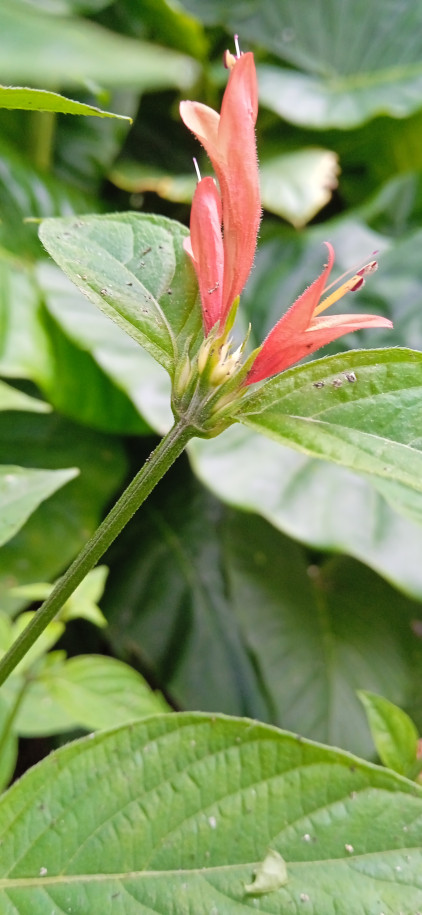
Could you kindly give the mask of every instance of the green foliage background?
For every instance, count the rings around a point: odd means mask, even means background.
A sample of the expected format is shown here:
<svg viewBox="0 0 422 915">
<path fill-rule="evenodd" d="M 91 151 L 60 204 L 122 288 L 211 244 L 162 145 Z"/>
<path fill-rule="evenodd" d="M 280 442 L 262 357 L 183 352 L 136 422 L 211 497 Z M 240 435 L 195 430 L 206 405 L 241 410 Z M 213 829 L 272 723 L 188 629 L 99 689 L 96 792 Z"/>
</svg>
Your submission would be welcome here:
<svg viewBox="0 0 422 915">
<path fill-rule="evenodd" d="M 317 0 L 249 0 L 240 2 L 141 0 L 3 0 L 0 9 L 0 82 L 63 92 L 74 100 L 132 117 L 134 122 L 0 108 L 0 376 L 21 393 L 45 399 L 53 408 L 50 414 L 5 400 L 0 415 L 1 500 L 8 505 L 11 468 L 29 468 L 14 475 L 13 493 L 20 506 L 19 530 L 5 531 L 0 556 L 2 608 L 12 616 L 28 602 L 9 593 L 17 585 L 54 579 L 72 558 L 171 421 L 167 375 L 138 344 L 93 307 L 44 254 L 33 218 L 133 210 L 166 215 L 187 225 L 194 182 L 191 156 L 197 155 L 204 175 L 210 166 L 178 117 L 179 98 L 196 98 L 218 108 L 225 79 L 220 56 L 238 31 L 242 49 L 256 52 L 260 97 L 258 132 L 264 212 L 256 263 L 242 301 L 245 324 L 250 319 L 256 343 L 322 267 L 324 238 L 335 244 L 338 273 L 377 255 L 381 267 L 350 306 L 389 316 L 395 331 L 362 333 L 335 343 L 332 353 L 358 346 L 422 346 L 422 191 L 422 8 L 409 0 Z M 96 634 L 84 623 L 73 623 L 62 642 L 71 654 L 108 653 L 130 662 L 174 708 L 246 715 L 373 758 L 373 743 L 356 690 L 371 690 L 408 710 L 422 731 L 422 531 L 418 504 L 349 471 L 294 452 L 237 425 L 213 441 L 195 441 L 105 558 L 111 571 L 101 606 L 110 626 Z M 55 472 L 42 478 L 47 489 L 40 492 L 34 470 Z M 71 468 L 80 473 L 64 485 Z"/>
</svg>

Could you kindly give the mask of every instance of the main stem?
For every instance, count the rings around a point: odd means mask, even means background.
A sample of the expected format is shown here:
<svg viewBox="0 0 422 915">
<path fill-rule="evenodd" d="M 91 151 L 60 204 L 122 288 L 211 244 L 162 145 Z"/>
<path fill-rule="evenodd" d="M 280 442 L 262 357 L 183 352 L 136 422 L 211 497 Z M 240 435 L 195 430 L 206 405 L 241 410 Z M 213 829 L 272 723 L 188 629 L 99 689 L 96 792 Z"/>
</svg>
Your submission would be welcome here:
<svg viewBox="0 0 422 915">
<path fill-rule="evenodd" d="M 25 629 L 0 661 L 0 686 L 7 678 L 87 574 L 99 560 L 147 497 L 184 449 L 189 440 L 195 435 L 195 431 L 184 419 L 178 421 L 164 437 L 93 535 L 80 552 L 67 571 L 59 580 L 51 593 L 39 609 Z"/>
</svg>

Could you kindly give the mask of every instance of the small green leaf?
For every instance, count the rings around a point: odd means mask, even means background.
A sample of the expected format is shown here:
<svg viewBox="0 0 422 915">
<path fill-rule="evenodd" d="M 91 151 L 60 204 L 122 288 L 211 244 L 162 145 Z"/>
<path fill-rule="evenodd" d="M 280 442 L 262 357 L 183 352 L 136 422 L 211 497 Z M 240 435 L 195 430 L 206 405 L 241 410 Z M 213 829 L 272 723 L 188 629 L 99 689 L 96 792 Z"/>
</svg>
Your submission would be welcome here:
<svg viewBox="0 0 422 915">
<path fill-rule="evenodd" d="M 366 690 L 359 690 L 358 695 L 366 711 L 371 732 L 378 754 L 384 765 L 407 777 L 414 777 L 422 766 L 417 766 L 417 755 L 418 733 L 414 723 L 404 711 L 388 700 L 381 696 Z"/>
<path fill-rule="evenodd" d="M 48 251 L 62 269 L 93 303 L 139 343 L 172 375 L 179 353 L 183 351 L 186 338 L 190 337 L 198 343 L 202 336 L 202 321 L 195 275 L 183 248 L 183 241 L 189 232 L 180 224 L 163 217 L 131 213 L 113 215 L 84 217 L 79 219 L 50 219 L 43 222 L 40 228 L 40 238 Z"/>
<path fill-rule="evenodd" d="M 19 412 L 14 413 L 14 422 L 10 424 L 10 414 L 0 412 L 0 463 L 11 465 L 20 462 L 56 470 L 73 462 L 80 470 L 80 474 L 46 500 L 42 502 L 11 542 L 4 545 L 0 551 L 0 596 L 2 608 L 15 613 L 23 603 L 10 597 L 11 587 L 30 582 L 54 580 L 70 562 L 96 528 L 107 506 L 120 485 L 126 471 L 126 463 L 121 444 L 116 437 L 102 435 L 68 422 L 56 414 L 47 415 Z"/>
<path fill-rule="evenodd" d="M 105 111 L 93 106 L 66 98 L 57 93 L 45 90 L 22 87 L 12 87 L 0 86 L 0 108 L 46 111 L 69 114 L 114 118 L 131 121 L 129 117 Z"/>
<path fill-rule="evenodd" d="M 47 403 L 38 399 L 29 396 L 0 380 L 0 410 L 18 410 L 43 413 L 51 412 L 51 406 Z"/>
<path fill-rule="evenodd" d="M 44 470 L 2 465 L 0 469 L 0 544 L 3 544 L 12 538 L 25 523 L 38 506 L 61 487 L 77 476 L 79 471 L 74 468 L 63 470 Z"/>
<path fill-rule="evenodd" d="M 15 668 L 13 673 L 18 675 L 30 669 L 34 663 L 47 653 L 63 634 L 65 627 L 63 623 L 57 620 L 53 620 L 38 637 L 36 641 Z M 19 615 L 12 627 L 12 642 L 14 642 L 21 634 L 34 616 L 35 611 L 28 611 Z"/>
<path fill-rule="evenodd" d="M 269 849 L 269 850 L 263 861 L 257 866 L 255 877 L 253 882 L 245 885 L 245 893 L 252 895 L 263 895 L 276 890 L 287 883 L 288 878 L 286 863 L 281 855 L 275 850 Z"/>
</svg>

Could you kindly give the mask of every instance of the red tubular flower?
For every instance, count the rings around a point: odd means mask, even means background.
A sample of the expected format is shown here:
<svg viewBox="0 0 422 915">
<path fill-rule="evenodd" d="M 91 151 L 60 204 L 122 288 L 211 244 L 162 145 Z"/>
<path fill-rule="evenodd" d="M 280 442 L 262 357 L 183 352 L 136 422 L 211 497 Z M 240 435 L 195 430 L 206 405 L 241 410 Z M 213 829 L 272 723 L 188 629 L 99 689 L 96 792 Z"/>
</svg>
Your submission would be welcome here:
<svg viewBox="0 0 422 915">
<path fill-rule="evenodd" d="M 224 259 L 223 241 L 221 228 L 222 218 L 222 209 L 220 197 L 214 181 L 211 177 L 206 177 L 199 182 L 196 188 L 192 204 L 190 227 L 190 236 L 184 243 L 185 249 L 191 258 L 197 274 L 200 292 L 205 330 L 207 334 L 220 319 L 222 314 Z"/>
<path fill-rule="evenodd" d="M 261 213 L 255 131 L 257 112 L 257 83 L 253 55 L 248 53 L 234 57 L 227 52 L 226 61 L 231 70 L 220 113 L 198 102 L 183 101 L 180 106 L 181 117 L 206 150 L 218 178 L 219 190 L 211 177 L 199 181 L 192 203 L 190 237 L 185 243 L 185 249 L 193 261 L 199 284 L 205 331 L 207 335 L 216 324 L 222 336 L 232 304 L 242 291 L 253 264 Z M 376 262 L 367 265 L 321 302 L 334 259 L 333 247 L 327 243 L 329 254 L 328 263 L 319 277 L 296 301 L 270 332 L 258 352 L 246 376 L 244 384 L 249 385 L 281 372 L 324 345 L 347 333 L 363 328 L 390 328 L 393 324 L 387 319 L 373 315 L 335 315 L 331 317 L 319 317 L 322 312 L 349 291 L 357 290 L 363 283 L 365 274 L 376 268 Z M 229 341 L 225 344 L 222 373 L 231 374 L 240 360 L 244 345 L 231 355 Z"/>
<path fill-rule="evenodd" d="M 233 300 L 242 292 L 253 263 L 261 214 L 258 167 L 255 134 L 255 124 L 258 110 L 256 72 L 252 53 L 246 53 L 237 58 L 231 58 L 231 71 L 223 99 L 220 115 L 209 107 L 197 102 L 185 101 L 180 104 L 181 117 L 186 125 L 203 145 L 211 161 L 218 179 L 222 204 L 223 241 L 224 259 L 223 284 L 218 316 L 214 308 L 213 315 L 219 320 L 222 331 Z M 209 277 L 205 275 L 205 259 L 198 256 L 198 247 L 191 241 L 194 265 L 197 273 L 200 290 L 206 331 L 211 328 L 207 292 Z M 191 220 L 191 236 L 214 234 L 215 225 L 203 222 L 198 232 L 200 209 L 203 203 L 200 191 L 193 200 Z M 204 238 L 200 244 L 204 253 L 208 243 Z"/>
<path fill-rule="evenodd" d="M 363 276 L 377 265 L 372 264 L 360 271 L 334 293 L 322 302 L 320 300 L 334 262 L 334 251 L 330 244 L 326 242 L 329 252 L 328 263 L 319 277 L 302 294 L 268 334 L 246 378 L 247 385 L 257 382 L 283 371 L 319 348 L 345 334 L 363 328 L 392 328 L 392 322 L 385 318 L 370 314 L 358 314 L 334 315 L 330 317 L 319 317 L 320 313 L 348 292 L 357 290 L 364 283 Z"/>
</svg>

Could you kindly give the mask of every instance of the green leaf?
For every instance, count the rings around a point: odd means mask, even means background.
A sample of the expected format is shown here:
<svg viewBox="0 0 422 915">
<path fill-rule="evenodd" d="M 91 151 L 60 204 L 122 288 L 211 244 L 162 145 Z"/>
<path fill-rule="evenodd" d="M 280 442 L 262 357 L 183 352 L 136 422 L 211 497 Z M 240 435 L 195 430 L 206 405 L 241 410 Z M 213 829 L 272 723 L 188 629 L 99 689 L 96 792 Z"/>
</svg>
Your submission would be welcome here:
<svg viewBox="0 0 422 915">
<path fill-rule="evenodd" d="M 260 168 L 260 177 L 262 204 L 264 208 L 283 217 L 297 228 L 301 228 L 315 216 L 317 212 L 329 202 L 332 192 L 337 186 L 337 177 L 339 170 L 337 155 L 328 149 L 308 148 L 295 152 L 282 154 L 263 161 Z"/>
<path fill-rule="evenodd" d="M 195 440 L 187 447 L 195 475 L 223 501 L 238 508 L 260 514 L 280 530 L 317 550 L 333 550 L 351 555 L 368 565 L 389 581 L 417 600 L 422 599 L 422 569 L 419 559 L 422 549 L 422 530 L 420 525 L 398 515 L 373 488 L 374 477 L 365 478 L 334 464 L 310 458 L 237 424 L 210 441 Z M 415 501 L 415 491 L 406 490 Z"/>
<path fill-rule="evenodd" d="M 255 431 L 259 431 L 306 454 L 327 459 L 356 471 L 399 482 L 409 488 L 422 493 L 422 441 L 420 437 L 422 378 L 422 354 L 403 348 L 351 352 L 337 356 L 324 358 L 287 371 L 267 382 L 241 402 L 237 415 L 240 420 Z"/>
<path fill-rule="evenodd" d="M 4 83 L 37 83 L 54 90 L 60 84 L 68 86 L 83 86 L 89 82 L 109 87 L 122 86 L 137 88 L 146 91 L 174 87 L 185 89 L 192 85 L 198 73 L 197 64 L 190 58 L 176 52 L 139 41 L 112 32 L 91 21 L 59 16 L 52 16 L 30 7 L 21 0 L 2 0 L 0 12 L 0 80 Z"/>
<path fill-rule="evenodd" d="M 60 620 L 66 622 L 70 620 L 83 618 L 102 628 L 108 624 L 97 603 L 103 593 L 108 571 L 107 566 L 98 566 L 90 571 L 63 606 L 59 614 Z M 27 601 L 43 601 L 48 597 L 54 588 L 54 584 L 38 582 L 13 588 L 10 593 L 14 597 L 23 598 Z"/>
<path fill-rule="evenodd" d="M 0 752 L 0 791 L 3 791 L 5 787 L 9 784 L 15 768 L 18 752 L 18 741 L 16 736 L 8 726 L 10 708 L 3 695 L 0 696 L 0 740 L 2 744 Z M 9 729 L 7 735 L 3 732 L 5 728 Z"/>
<path fill-rule="evenodd" d="M 78 470 L 74 468 L 63 470 L 42 470 L 2 465 L 0 469 L 0 545 L 4 544 L 13 537 L 25 523 L 38 506 L 60 488 L 78 475 Z"/>
<path fill-rule="evenodd" d="M 245 517 L 243 513 L 230 512 L 222 530 L 225 571 L 232 612 L 239 623 L 241 637 L 254 663 L 270 712 L 269 719 L 272 723 L 328 744 L 338 746 L 369 757 L 374 753 L 366 720 L 355 694 L 358 687 L 381 692 L 396 703 L 407 704 L 412 693 L 416 705 L 420 702 L 418 639 L 412 629 L 413 620 L 420 617 L 420 606 L 402 595 L 364 566 L 346 557 L 322 558 L 310 562 L 308 551 L 280 534 L 259 517 Z"/>
<path fill-rule="evenodd" d="M 73 744 L 56 752 L 24 776 L 0 801 L 0 831 L 2 842 L 0 897 L 3 915 L 35 915 L 47 911 L 72 909 L 82 915 L 103 911 L 183 915 L 186 911 L 235 913 L 255 909 L 280 915 L 302 913 L 307 901 L 317 913 L 328 912 L 335 897 L 337 915 L 360 915 L 364 912 L 416 912 L 421 906 L 422 789 L 409 781 L 352 757 L 253 722 L 199 714 L 160 716 Z M 256 901 L 245 890 L 258 864 L 266 857 L 269 847 L 285 859 L 289 882 Z"/>
<path fill-rule="evenodd" d="M 202 322 L 198 299 L 196 278 L 181 244 L 189 232 L 180 224 L 162 217 L 147 216 L 143 214 L 126 213 L 107 216 L 93 216 L 74 220 L 45 220 L 40 227 L 40 238 L 48 251 L 62 269 L 91 301 L 141 345 L 171 374 L 178 356 L 183 350 L 187 337 L 193 337 L 198 344 L 202 331 Z"/>
<path fill-rule="evenodd" d="M 43 401 L 29 396 L 17 389 L 1 381 L 0 382 L 0 410 L 18 410 L 43 413 L 47 413 L 51 411 L 50 405 Z"/>
<path fill-rule="evenodd" d="M 402 118 L 421 108 L 422 69 L 420 36 L 422 25 L 422 8 L 411 0 L 404 0 L 399 4 L 382 0 L 321 0 L 316 4 L 309 4 L 309 0 L 278 0 L 235 0 L 229 4 L 222 0 L 184 0 L 184 7 L 209 24 L 223 24 L 229 33 L 238 32 L 242 40 L 266 49 L 303 72 L 271 66 L 259 66 L 258 71 L 260 101 L 293 123 L 315 128 L 332 127 L 342 128 L 356 126 L 369 119 L 384 114 Z"/>
<path fill-rule="evenodd" d="M 65 629 L 64 623 L 54 619 L 43 631 L 13 671 L 18 675 L 29 670 L 33 665 L 49 651 L 62 635 Z M 19 616 L 12 626 L 12 637 L 11 644 L 20 636 L 26 627 L 33 618 L 36 611 L 29 611 L 21 614 Z"/>
<path fill-rule="evenodd" d="M 54 659 L 39 672 L 37 677 L 33 677 L 26 690 L 14 723 L 15 733 L 26 737 L 55 735 L 80 727 L 91 731 L 124 724 L 131 720 L 169 711 L 169 707 L 161 695 L 152 691 L 140 674 L 127 665 L 115 659 L 92 654 L 79 656 L 68 660 Z M 11 677 L 4 687 L 3 694 L 11 703 L 21 679 Z"/>
<path fill-rule="evenodd" d="M 359 690 L 358 695 L 366 711 L 371 732 L 378 753 L 382 763 L 397 772 L 408 777 L 414 777 L 418 770 L 417 759 L 418 732 L 412 720 L 404 711 L 382 696 L 365 690 Z"/>
<path fill-rule="evenodd" d="M 17 256 L 28 257 L 32 260 L 40 255 L 42 251 L 37 234 L 37 226 L 25 220 L 53 216 L 68 216 L 72 213 L 81 213 L 89 211 L 98 206 L 91 195 L 83 193 L 78 189 L 52 175 L 35 168 L 32 161 L 24 153 L 24 143 L 20 139 L 18 148 L 6 143 L 1 137 L 0 142 L 0 155 L 2 166 L 0 177 L 0 209 L 1 213 L 0 234 L 0 245 L 12 254 L 8 259 L 0 249 L 0 268 L 2 279 L 1 307 L 7 300 L 10 288 L 7 276 L 12 271 L 16 274 L 24 269 L 17 260 Z M 34 141 L 28 136 L 29 157 L 33 150 Z M 25 136 L 27 131 L 22 123 L 19 131 Z M 18 309 L 19 303 L 14 301 L 13 306 Z M 7 322 L 3 334 L 9 328 Z M 115 122 L 107 122 L 114 126 Z"/>
<path fill-rule="evenodd" d="M 24 87 L 12 87 L 0 86 L 0 108 L 58 112 L 59 113 L 117 118 L 132 121 L 126 116 L 105 111 L 93 106 L 66 98 L 54 92 Z"/>
<path fill-rule="evenodd" d="M 170 710 L 163 697 L 152 691 L 140 674 L 127 665 L 118 660 L 97 655 L 82 655 L 67 661 L 58 671 L 52 670 L 50 676 L 44 678 L 44 686 L 53 700 L 61 706 L 67 717 L 71 717 L 76 725 L 92 730 L 107 728 L 123 724 L 134 719 Z"/>
<path fill-rule="evenodd" d="M 114 438 L 99 434 L 66 421 L 56 415 L 46 415 L 15 412 L 12 426 L 7 414 L 0 413 L 0 463 L 40 465 L 47 470 L 53 470 L 73 463 L 79 467 L 80 475 L 40 505 L 17 535 L 0 550 L 0 595 L 2 608 L 11 611 L 21 607 L 23 602 L 9 596 L 10 589 L 19 584 L 52 580 L 66 567 L 98 525 L 106 506 L 121 483 L 126 470 L 126 464 L 121 444 Z"/>
<path fill-rule="evenodd" d="M 104 634 L 110 641 L 114 652 L 137 662 L 171 698 L 176 706 L 268 718 L 269 712 L 251 659 L 234 616 L 231 596 L 228 590 L 224 542 L 220 533 L 224 517 L 221 506 L 198 485 L 182 462 L 164 480 L 114 544 L 110 557 L 111 572 L 101 606 L 110 624 Z"/>
<path fill-rule="evenodd" d="M 143 434 L 149 429 L 147 423 L 159 431 L 167 431 L 173 421 L 170 405 L 170 386 L 167 374 L 136 342 L 91 304 L 54 264 L 44 262 L 38 265 L 37 279 L 47 314 L 43 315 L 42 323 L 50 343 L 49 359 L 50 373 L 42 379 L 42 388 L 55 405 L 62 411 L 103 430 L 128 434 Z"/>
</svg>

